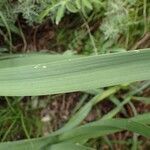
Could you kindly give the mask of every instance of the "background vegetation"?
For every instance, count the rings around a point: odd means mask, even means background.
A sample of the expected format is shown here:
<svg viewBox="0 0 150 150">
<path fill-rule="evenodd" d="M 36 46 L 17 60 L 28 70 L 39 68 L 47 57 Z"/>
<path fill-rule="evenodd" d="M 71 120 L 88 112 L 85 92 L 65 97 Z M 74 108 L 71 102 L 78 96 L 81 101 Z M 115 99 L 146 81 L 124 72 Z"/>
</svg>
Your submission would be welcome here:
<svg viewBox="0 0 150 150">
<path fill-rule="evenodd" d="M 110 53 L 124 52 L 139 49 L 150 48 L 150 2 L 147 0 L 60 0 L 10 0 L 0 0 L 0 55 L 23 53 L 33 53 L 37 52 L 44 53 L 56 54 L 60 53 L 69 56 L 74 56 L 75 54 L 90 55 L 94 55 Z M 77 127 L 79 124 L 84 125 L 90 122 L 101 120 L 105 118 L 109 119 L 113 118 L 131 118 L 131 124 L 138 121 L 140 123 L 135 125 L 125 128 L 120 123 L 120 128 L 126 130 L 121 132 L 116 126 L 116 122 L 110 120 L 102 125 L 116 128 L 117 134 L 113 131 L 104 133 L 97 137 L 85 139 L 84 146 L 75 147 L 72 143 L 63 144 L 64 147 L 71 147 L 79 149 L 91 149 L 89 147 L 96 149 L 148 149 L 150 145 L 148 138 L 150 134 L 148 125 L 143 132 L 139 130 L 143 128 L 142 123 L 146 122 L 149 115 L 145 116 L 141 122 L 137 119 L 142 114 L 150 112 L 150 81 L 141 81 L 143 82 L 127 83 L 114 87 L 94 89 L 87 91 L 77 92 L 66 94 L 62 94 L 43 96 L 17 97 L 0 97 L 0 138 L 1 142 L 42 137 L 59 129 L 64 126 L 62 129 Z M 62 141 L 71 138 L 66 132 L 66 135 L 62 135 L 58 138 Z M 62 148 L 62 144 L 52 146 L 51 149 Z M 91 132 L 96 135 L 96 129 L 91 128 Z M 88 132 L 87 137 L 91 135 L 93 134 Z M 134 131 L 133 126 L 138 130 Z M 104 130 L 102 127 L 98 130 Z M 71 131 L 70 134 L 75 135 Z M 78 131 L 83 130 L 79 128 Z M 70 120 L 71 124 L 67 121 Z"/>
</svg>

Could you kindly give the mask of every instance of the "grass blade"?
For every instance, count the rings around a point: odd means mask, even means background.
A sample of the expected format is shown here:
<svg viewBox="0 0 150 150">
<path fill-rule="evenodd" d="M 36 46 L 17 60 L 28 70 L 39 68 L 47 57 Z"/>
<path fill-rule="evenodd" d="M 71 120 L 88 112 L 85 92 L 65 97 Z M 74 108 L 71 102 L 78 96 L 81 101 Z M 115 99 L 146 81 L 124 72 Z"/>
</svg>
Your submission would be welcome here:
<svg viewBox="0 0 150 150">
<path fill-rule="evenodd" d="M 23 61 L 19 64 L 17 60 L 19 58 L 11 58 L 3 60 L 0 60 L 0 63 L 5 65 L 0 67 L 0 95 L 14 96 L 22 96 L 41 95 L 61 93 L 86 90 L 115 85 L 124 83 L 128 82 L 132 82 L 142 80 L 150 80 L 150 49 L 146 50 L 127 52 L 101 55 L 97 56 L 93 56 L 74 58 L 66 58 L 58 60 L 54 60 L 53 56 L 46 55 L 42 55 L 42 59 L 36 59 L 41 56 L 36 54 L 37 55 L 28 58 L 24 57 Z M 45 63 L 44 57 L 47 58 Z M 34 61 L 32 62 L 33 57 Z"/>
<path fill-rule="evenodd" d="M 5 142 L 0 144 L 0 149 L 6 150 L 10 148 L 11 146 L 11 150 L 24 150 L 31 149 L 41 150 L 48 147 L 52 146 L 53 144 L 55 145 L 56 143 L 68 141 L 76 143 L 76 142 L 80 143 L 87 140 L 91 138 L 103 136 L 112 133 L 123 130 L 127 130 L 139 133 L 142 135 L 149 137 L 150 137 L 150 130 L 148 124 L 150 124 L 150 113 L 146 113 L 148 114 L 139 115 L 135 117 L 128 119 L 110 119 L 101 121 L 98 121 L 84 125 L 80 127 L 63 132 L 56 132 L 51 134 L 47 137 L 38 138 L 36 139 L 24 140 L 13 142 Z"/>
<path fill-rule="evenodd" d="M 98 94 L 94 97 L 79 110 L 65 125 L 62 129 L 61 127 L 61 130 L 67 130 L 72 128 L 80 124 L 87 116 L 91 110 L 93 106 L 97 104 L 99 102 L 103 100 L 113 94 L 117 92 L 120 88 L 121 87 L 113 87 L 109 89 L 99 94 Z"/>
</svg>

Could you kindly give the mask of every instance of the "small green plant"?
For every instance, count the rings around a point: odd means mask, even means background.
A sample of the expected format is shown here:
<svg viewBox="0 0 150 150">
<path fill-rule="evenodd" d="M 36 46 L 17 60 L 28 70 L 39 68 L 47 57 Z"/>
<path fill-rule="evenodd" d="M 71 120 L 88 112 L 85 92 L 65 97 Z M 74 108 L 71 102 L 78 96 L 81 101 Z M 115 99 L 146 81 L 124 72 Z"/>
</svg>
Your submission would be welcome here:
<svg viewBox="0 0 150 150">
<path fill-rule="evenodd" d="M 64 56 L 58 55 L 53 56 L 44 54 L 40 55 L 17 55 L 1 57 L 0 64 L 0 84 L 2 85 L 0 89 L 0 95 L 11 96 L 43 95 L 48 94 L 54 94 L 67 92 L 88 90 L 122 83 L 143 80 L 149 80 L 150 74 L 149 68 L 150 50 L 136 50 L 132 52 L 128 52 L 95 56 L 81 57 L 65 55 Z M 139 115 L 130 119 L 112 119 L 122 108 L 126 104 L 131 101 L 131 99 L 137 92 L 132 92 L 125 96 L 122 103 L 117 104 L 117 107 L 104 116 L 98 121 L 79 127 L 77 127 L 84 119 L 88 114 L 94 105 L 115 93 L 123 87 L 121 86 L 117 86 L 108 89 L 103 92 L 98 94 L 94 97 L 74 115 L 64 127 L 46 137 L 17 142 L 5 143 L 0 144 L 0 148 L 4 150 L 11 146 L 11 149 L 25 149 L 27 148 L 41 150 L 45 148 L 56 149 L 65 149 L 67 145 L 73 149 L 90 149 L 83 145 L 91 138 L 101 137 L 105 135 L 123 130 L 128 130 L 142 135 L 146 137 L 150 137 L 149 126 L 149 113 L 147 114 Z M 23 122 L 23 128 L 25 129 L 25 133 L 28 135 L 24 124 Z M 13 111 L 13 108 L 10 104 L 10 107 Z"/>
<path fill-rule="evenodd" d="M 146 0 L 57 0 L 2 0 L 0 3 L 0 100 L 0 149 L 5 150 L 9 149 L 16 150 L 24 150 L 28 149 L 43 150 L 90 150 L 102 148 L 103 145 L 107 145 L 111 150 L 116 143 L 124 145 L 123 149 L 138 149 L 143 143 L 138 136 L 143 136 L 147 142 L 150 136 L 150 113 L 146 106 L 150 104 L 149 100 L 150 74 L 150 51 L 149 47 L 150 15 L 150 2 Z M 57 101 L 57 96 L 62 94 L 63 109 L 65 105 L 65 99 L 68 95 L 63 93 L 75 92 L 80 90 L 81 97 L 76 100 L 79 101 L 73 110 L 65 110 L 70 116 L 65 116 L 63 121 L 58 117 L 61 123 L 56 122 L 58 126 L 46 131 L 47 137 L 43 129 L 44 124 L 43 119 L 48 120 L 48 126 L 53 127 L 52 121 L 56 121 L 55 113 L 51 108 L 52 101 Z M 126 140 L 115 140 L 106 135 L 122 134 L 122 131 L 132 132 L 131 136 Z M 44 45 L 39 48 L 40 53 L 14 54 L 9 55 L 5 53 L 20 53 L 29 52 L 34 46 L 34 53 L 38 44 Z M 43 109 L 47 112 L 54 115 L 41 119 L 41 113 Z M 95 111 L 93 120 L 88 119 L 93 110 Z M 48 38 L 46 54 L 45 55 L 45 43 L 44 42 Z M 106 101 L 112 108 L 102 106 Z M 61 104 L 60 101 L 53 104 L 59 108 Z M 142 104 L 139 111 L 137 103 Z M 51 33 L 51 29 L 54 37 L 50 40 Z M 70 100 L 66 105 L 68 106 L 71 102 Z M 58 51 L 63 54 L 57 54 Z M 102 112 L 105 108 L 107 111 Z"/>
<path fill-rule="evenodd" d="M 94 1 L 86 0 L 77 0 L 73 1 L 69 0 L 65 0 L 59 1 L 55 0 L 51 2 L 47 8 L 43 11 L 42 12 L 39 16 L 39 20 L 41 20 L 46 16 L 50 14 L 52 14 L 53 17 L 57 25 L 59 23 L 62 18 L 65 14 L 66 10 L 67 11 L 71 13 L 75 13 L 80 12 L 78 13 L 82 12 L 86 17 L 88 15 L 86 14 L 88 11 L 93 9 L 93 4 L 102 4 L 97 0 L 92 0 Z"/>
</svg>

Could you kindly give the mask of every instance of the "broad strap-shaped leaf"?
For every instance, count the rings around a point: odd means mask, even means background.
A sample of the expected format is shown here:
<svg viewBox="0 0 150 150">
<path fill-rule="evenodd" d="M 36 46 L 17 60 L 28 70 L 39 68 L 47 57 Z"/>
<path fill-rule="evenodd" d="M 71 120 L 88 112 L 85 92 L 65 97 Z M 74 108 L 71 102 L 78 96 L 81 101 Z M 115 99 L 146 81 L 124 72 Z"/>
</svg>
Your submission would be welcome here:
<svg viewBox="0 0 150 150">
<path fill-rule="evenodd" d="M 124 83 L 128 82 L 132 82 L 142 80 L 150 80 L 150 49 L 147 50 L 139 50 L 120 53 L 107 54 L 95 56 L 74 57 L 70 57 L 62 56 L 62 58 L 59 56 L 55 56 L 39 54 L 39 55 L 36 54 L 28 57 L 23 56 L 21 57 L 18 55 L 12 57 L 0 58 L 0 96 L 22 96 L 41 95 L 61 93 L 79 91 L 115 85 Z"/>
</svg>

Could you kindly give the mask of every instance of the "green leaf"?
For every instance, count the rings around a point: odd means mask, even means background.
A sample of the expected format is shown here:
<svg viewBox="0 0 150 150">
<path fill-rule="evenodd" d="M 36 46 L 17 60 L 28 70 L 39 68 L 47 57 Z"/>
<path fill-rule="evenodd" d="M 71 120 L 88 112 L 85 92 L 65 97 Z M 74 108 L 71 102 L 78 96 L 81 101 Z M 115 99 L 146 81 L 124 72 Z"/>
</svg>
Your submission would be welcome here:
<svg viewBox="0 0 150 150">
<path fill-rule="evenodd" d="M 101 4 L 102 5 L 104 3 L 98 0 L 92 0 L 93 3 Z"/>
<path fill-rule="evenodd" d="M 12 44 L 12 40 L 10 28 L 5 17 L 1 11 L 0 12 L 0 17 L 7 30 L 9 36 L 10 44 L 11 46 Z"/>
<path fill-rule="evenodd" d="M 117 114 L 122 108 L 124 105 L 128 103 L 131 99 L 131 97 L 127 97 L 127 99 L 126 97 L 122 103 L 121 103 L 115 108 L 102 117 L 101 119 L 107 119 L 111 118 Z"/>
<path fill-rule="evenodd" d="M 76 0 L 75 3 L 78 9 L 81 9 L 81 0 Z"/>
<path fill-rule="evenodd" d="M 85 6 L 90 9 L 91 9 L 92 11 L 93 7 L 90 1 L 88 0 L 82 0 L 83 7 L 84 6 Z"/>
<path fill-rule="evenodd" d="M 11 33 L 12 32 L 16 34 L 20 35 L 19 29 L 11 22 L 8 22 Z M 0 20 L 0 26 L 2 27 L 6 27 L 4 23 Z"/>
<path fill-rule="evenodd" d="M 75 57 L 62 56 L 62 58 L 59 56 L 57 57 L 62 59 L 55 59 L 57 56 L 46 55 L 40 54 L 34 54 L 29 57 L 23 56 L 21 57 L 18 55 L 10 57 L 0 57 L 0 96 L 16 96 L 39 95 L 43 95 L 61 93 L 77 91 L 83 91 L 97 88 L 104 87 L 131 82 L 150 79 L 150 50 L 148 49 L 146 50 L 137 51 L 133 51 L 118 53 L 108 54 L 95 56 Z"/>
<path fill-rule="evenodd" d="M 47 148 L 49 150 L 71 150 L 69 149 L 74 150 L 95 150 L 92 148 L 86 147 L 78 143 L 68 142 L 64 142 L 56 144 L 55 144 Z"/>
<path fill-rule="evenodd" d="M 56 24 L 58 25 L 64 15 L 66 6 L 65 7 L 65 3 L 64 3 L 59 7 L 58 8 L 56 15 Z"/>
<path fill-rule="evenodd" d="M 64 132 L 61 132 L 57 131 L 49 135 L 50 136 L 34 139 L 24 140 L 13 142 L 8 142 L 0 143 L 0 149 L 5 150 L 10 149 L 11 146 L 11 150 L 26 150 L 30 149 L 30 150 L 34 149 L 39 150 L 47 149 L 51 147 L 55 148 L 56 145 L 59 148 L 61 144 L 79 143 L 80 146 L 81 141 L 86 141 L 92 138 L 99 137 L 113 133 L 124 130 L 127 130 L 138 133 L 144 136 L 149 137 L 150 137 L 150 127 L 147 125 L 150 124 L 150 112 L 146 114 L 139 115 L 137 116 L 132 118 L 126 119 L 112 119 L 95 121 L 95 122 L 84 125 Z"/>
<path fill-rule="evenodd" d="M 119 90 L 121 88 L 117 87 L 113 87 L 109 89 L 99 94 L 98 94 L 94 97 L 79 110 L 68 122 L 68 124 L 67 122 L 63 128 L 60 129 L 63 130 L 70 129 L 80 124 L 87 116 L 91 110 L 94 105 L 95 105 L 109 96 L 113 94 Z"/>
<path fill-rule="evenodd" d="M 70 130 L 69 130 L 61 135 L 59 136 L 60 140 L 67 140 L 69 139 L 71 141 L 77 142 L 85 140 L 89 140 L 90 138 L 94 138 L 110 134 L 116 132 L 124 130 L 135 132 L 146 137 L 150 137 L 150 126 L 146 125 L 149 124 L 150 124 L 150 114 L 148 113 L 149 114 L 140 115 L 136 117 L 128 119 L 112 119 L 95 121 L 95 122 Z"/>
<path fill-rule="evenodd" d="M 39 21 L 42 22 L 43 18 L 50 14 L 51 11 L 55 9 L 60 7 L 61 6 L 63 2 L 62 1 L 58 3 L 57 3 L 54 5 L 49 5 L 46 9 L 41 12 L 38 18 Z"/>
<path fill-rule="evenodd" d="M 50 136 L 48 137 L 44 137 L 35 139 L 21 140 L 22 141 L 8 142 L 0 143 L 0 149 L 5 150 L 6 150 L 10 149 L 11 146 L 11 149 L 12 150 L 43 150 L 47 145 L 51 144 L 55 143 L 53 144 L 57 143 L 58 139 L 57 140 L 57 136 Z"/>
<path fill-rule="evenodd" d="M 69 9 L 67 10 L 73 13 L 79 12 L 78 11 L 78 10 L 72 2 L 67 2 L 66 4 L 66 8 Z"/>
</svg>

